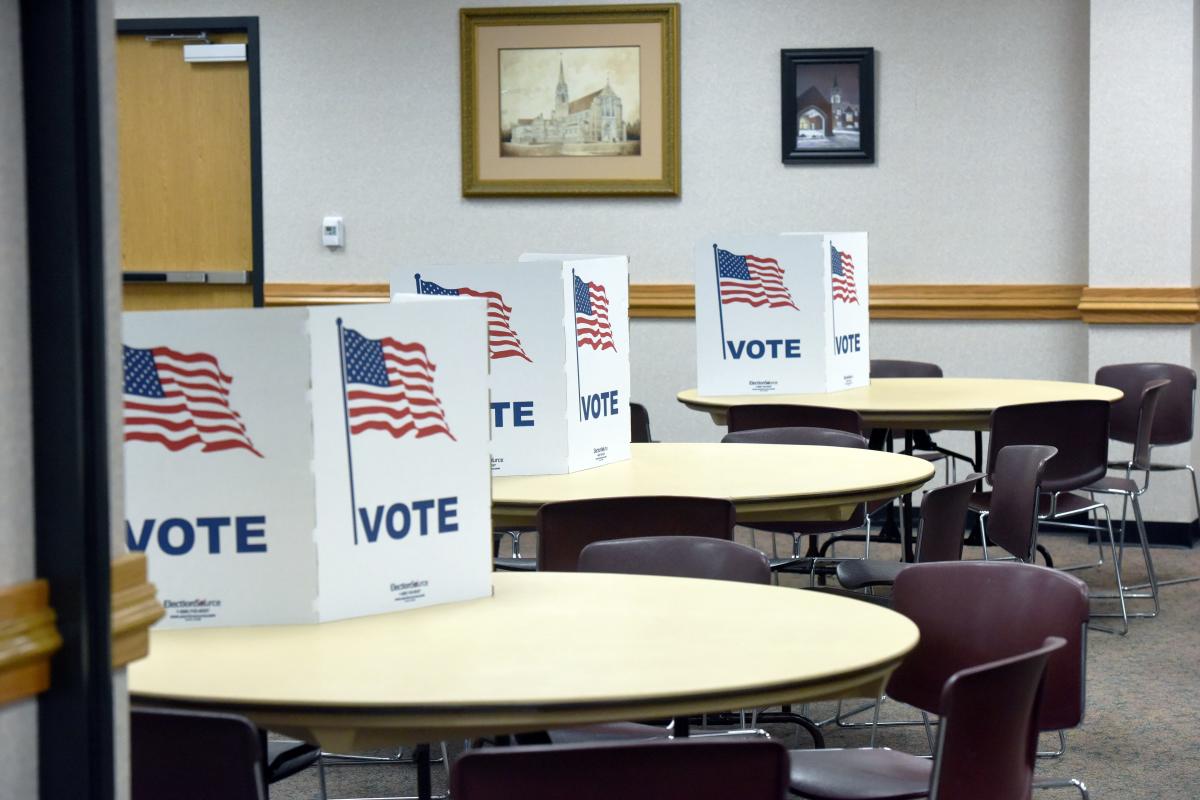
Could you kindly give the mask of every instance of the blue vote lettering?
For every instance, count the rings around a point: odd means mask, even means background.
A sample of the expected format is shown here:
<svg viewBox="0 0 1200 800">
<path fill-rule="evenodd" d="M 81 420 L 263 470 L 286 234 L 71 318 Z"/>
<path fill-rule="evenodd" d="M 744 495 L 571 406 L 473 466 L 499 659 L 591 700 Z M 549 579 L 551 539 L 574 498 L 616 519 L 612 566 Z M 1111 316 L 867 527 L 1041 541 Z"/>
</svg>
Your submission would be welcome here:
<svg viewBox="0 0 1200 800">
<path fill-rule="evenodd" d="M 604 416 L 619 416 L 618 390 L 617 389 L 607 391 L 579 397 L 581 413 L 584 420 L 594 419 Z"/>
<path fill-rule="evenodd" d="M 854 334 L 842 335 L 835 338 L 835 350 L 836 354 L 843 354 L 851 352 L 861 352 L 860 334 L 856 333 Z"/>
<path fill-rule="evenodd" d="M 505 426 L 505 412 L 511 409 L 512 427 L 534 427 L 534 401 L 515 401 L 513 402 L 491 402 L 490 406 L 492 411 L 494 427 L 500 428 Z"/>
<path fill-rule="evenodd" d="M 444 533 L 457 532 L 459 528 L 457 520 L 457 496 L 418 500 L 407 504 L 402 502 L 376 506 L 372 509 L 358 507 L 359 520 L 367 543 L 375 543 L 385 531 L 390 538 L 397 541 L 403 539 L 412 531 L 423 537 L 431 532 Z"/>
<path fill-rule="evenodd" d="M 782 339 L 760 340 L 727 340 L 728 351 L 736 361 L 744 355 L 752 359 L 759 359 L 766 357 L 771 359 L 784 358 L 801 358 L 800 339 Z"/>
<path fill-rule="evenodd" d="M 231 517 L 198 517 L 193 524 L 190 520 L 178 517 L 165 519 L 160 522 L 154 519 L 143 520 L 136 531 L 130 521 L 126 520 L 126 536 L 127 546 L 130 551 L 141 552 L 148 550 L 152 542 L 157 541 L 158 549 L 167 555 L 178 556 L 187 554 L 197 548 L 197 541 L 201 542 L 200 549 L 212 554 L 222 553 L 223 530 L 232 527 L 235 553 L 256 553 L 267 552 L 265 515 Z"/>
</svg>

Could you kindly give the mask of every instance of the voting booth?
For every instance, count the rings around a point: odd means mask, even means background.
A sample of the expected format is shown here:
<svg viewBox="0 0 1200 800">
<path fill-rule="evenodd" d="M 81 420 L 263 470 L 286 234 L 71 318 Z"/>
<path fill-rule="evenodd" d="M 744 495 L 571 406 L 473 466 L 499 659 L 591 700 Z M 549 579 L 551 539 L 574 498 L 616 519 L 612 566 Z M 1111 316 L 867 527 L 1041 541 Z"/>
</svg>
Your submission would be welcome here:
<svg viewBox="0 0 1200 800">
<path fill-rule="evenodd" d="M 162 627 L 213 626 L 317 622 L 480 597 L 491 593 L 490 477 L 487 466 L 485 311 L 483 302 L 411 298 L 391 305 L 261 310 L 138 312 L 124 314 L 124 436 L 126 541 L 131 551 L 144 551 L 166 613 Z"/>
<path fill-rule="evenodd" d="M 702 240 L 694 249 L 698 390 L 701 395 L 776 394 L 830 392 L 869 384 L 869 304 L 867 236 L 865 232 L 727 236 Z"/>
<path fill-rule="evenodd" d="M 568 473 L 629 459 L 630 425 L 627 406 L 630 388 L 628 314 L 628 261 L 626 257 L 555 254 L 524 254 L 517 263 L 474 265 L 405 266 L 392 275 L 392 296 L 398 299 L 413 295 L 479 297 L 487 302 L 492 471 L 497 476 Z"/>
</svg>

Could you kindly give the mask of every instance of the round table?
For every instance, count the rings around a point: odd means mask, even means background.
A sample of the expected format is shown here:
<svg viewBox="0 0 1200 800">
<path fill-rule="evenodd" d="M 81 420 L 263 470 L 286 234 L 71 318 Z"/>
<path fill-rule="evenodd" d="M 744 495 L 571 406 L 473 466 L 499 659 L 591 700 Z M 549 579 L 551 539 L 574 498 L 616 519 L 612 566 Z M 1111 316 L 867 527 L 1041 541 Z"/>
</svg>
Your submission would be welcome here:
<svg viewBox="0 0 1200 800">
<path fill-rule="evenodd" d="M 135 703 L 238 712 L 261 726 L 342 752 L 601 722 L 665 717 L 854 696 L 874 697 L 919 636 L 910 620 L 880 606 L 817 592 L 720 581 L 583 573 L 496 574 L 491 598 L 321 624 L 151 631 L 149 656 L 128 668 L 129 691 Z"/>
<path fill-rule="evenodd" d="M 810 405 L 857 410 L 869 426 L 913 429 L 988 430 L 991 412 L 999 406 L 1035 402 L 1094 399 L 1116 402 L 1124 395 L 1115 388 L 1086 383 L 1016 379 L 970 378 L 876 378 L 864 387 L 829 393 L 764 395 L 701 396 L 694 388 L 679 392 L 676 399 L 689 408 L 709 413 L 717 424 L 724 424 L 729 406 L 752 404 L 783 404 Z"/>
<path fill-rule="evenodd" d="M 540 506 L 548 502 L 623 496 L 677 495 L 728 498 L 734 503 L 738 521 L 842 521 L 849 517 L 857 505 L 865 501 L 895 497 L 918 489 L 935 473 L 929 462 L 907 456 L 853 448 L 705 443 L 631 444 L 631 459 L 571 474 L 501 477 L 492 480 L 493 522 L 497 527 L 531 525 Z"/>
</svg>

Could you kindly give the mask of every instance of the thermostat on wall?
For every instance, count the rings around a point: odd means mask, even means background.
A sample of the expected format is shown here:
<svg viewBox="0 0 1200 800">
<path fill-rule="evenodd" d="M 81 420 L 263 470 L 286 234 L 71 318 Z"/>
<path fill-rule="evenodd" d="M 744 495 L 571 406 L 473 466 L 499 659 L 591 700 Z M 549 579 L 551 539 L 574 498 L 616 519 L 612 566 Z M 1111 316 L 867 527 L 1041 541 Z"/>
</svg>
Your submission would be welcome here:
<svg viewBox="0 0 1200 800">
<path fill-rule="evenodd" d="M 328 216 L 323 218 L 322 235 L 322 241 L 325 246 L 333 248 L 342 247 L 344 243 L 343 217 Z"/>
</svg>

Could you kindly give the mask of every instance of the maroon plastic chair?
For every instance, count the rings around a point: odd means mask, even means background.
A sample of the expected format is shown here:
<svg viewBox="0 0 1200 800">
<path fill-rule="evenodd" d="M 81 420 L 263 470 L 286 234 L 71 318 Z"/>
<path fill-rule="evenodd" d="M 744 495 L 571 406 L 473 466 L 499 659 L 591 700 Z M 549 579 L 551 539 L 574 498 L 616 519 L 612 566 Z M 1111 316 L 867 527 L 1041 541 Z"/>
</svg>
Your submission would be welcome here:
<svg viewBox="0 0 1200 800">
<path fill-rule="evenodd" d="M 1103 538 L 1107 538 L 1114 562 L 1116 597 L 1119 601 L 1122 628 L 1115 632 L 1123 635 L 1128 629 L 1128 614 L 1111 516 L 1106 504 L 1079 492 L 1104 477 L 1108 470 L 1108 427 L 1111 404 L 1101 400 L 1071 400 L 1010 405 L 996 408 L 991 415 L 988 467 L 989 478 L 994 471 L 995 457 L 1003 447 L 1016 444 L 1038 444 L 1056 447 L 1059 452 L 1046 466 L 1043 474 L 1038 514 L 1039 523 L 1050 522 L 1060 527 L 1085 531 L 1096 534 L 1099 553 L 1096 567 L 1103 563 Z M 983 517 L 989 513 L 991 497 L 985 492 L 973 495 L 971 508 Z M 1093 520 L 1083 523 L 1066 521 L 1087 514 Z M 1050 566 L 1052 561 L 1047 550 L 1038 546 Z M 986 526 L 983 526 L 985 559 L 987 554 Z"/>
<path fill-rule="evenodd" d="M 1131 363 L 1105 366 L 1096 371 L 1095 383 L 1120 389 L 1125 396 L 1113 406 L 1110 428 L 1110 439 L 1133 445 L 1137 442 L 1140 411 L 1138 398 L 1143 387 L 1152 380 L 1169 380 L 1171 384 L 1161 392 L 1149 441 L 1150 448 L 1190 443 L 1194 434 L 1197 382 L 1196 372 L 1187 366 L 1164 363 Z M 1200 490 L 1197 486 L 1196 471 L 1192 465 L 1156 462 L 1148 456 L 1145 486 L 1149 481 L 1149 473 L 1185 470 L 1189 473 L 1197 516 L 1200 517 Z M 1157 587 L 1200 580 L 1200 575 L 1157 582 Z M 1110 461 L 1109 468 L 1125 470 L 1127 478 L 1133 465 L 1127 461 Z M 1132 588 L 1147 588 L 1151 584 L 1138 584 Z"/>
<path fill-rule="evenodd" d="M 938 740 L 932 761 L 882 748 L 800 751 L 792 752 L 790 790 L 795 795 L 816 800 L 905 800 L 928 797 L 932 800 L 1027 800 L 1031 797 L 1038 731 L 1036 722 L 1044 693 L 1044 679 L 1049 659 L 1064 649 L 1066 642 L 1060 637 L 1047 637 L 1040 647 L 956 671 L 943 684 L 937 705 L 943 711 Z"/>
<path fill-rule="evenodd" d="M 131 795 L 134 800 L 213 800 L 260 800 L 268 794 L 264 781 L 266 769 L 258 730 L 246 719 L 235 715 L 141 708 L 134 707 L 130 716 Z"/>
<path fill-rule="evenodd" d="M 573 800 L 597 800 L 686 797 L 692 800 L 778 800 L 786 795 L 788 780 L 788 753 L 780 743 L 768 740 L 678 740 L 669 742 L 628 744 L 601 744 L 482 749 L 470 751 L 456 761 L 451 772 L 450 791 L 455 800 L 553 800 L 569 797 Z"/>
<path fill-rule="evenodd" d="M 727 433 L 722 439 L 723 443 L 744 443 L 866 448 L 867 440 L 857 432 L 820 427 L 769 427 Z M 750 527 L 771 532 L 790 534 L 794 540 L 790 557 L 770 559 L 772 571 L 783 571 L 819 556 L 812 543 L 806 553 L 801 553 L 802 537 L 864 528 L 866 536 L 869 532 L 867 525 L 867 508 L 860 504 L 845 522 L 756 522 Z M 744 408 L 806 408 L 787 406 L 748 406 Z M 866 545 L 869 553 L 869 537 Z M 816 564 L 812 560 L 810 568 Z"/>
<path fill-rule="evenodd" d="M 1058 452 L 1056 448 L 1044 445 L 1010 445 L 1000 450 L 995 459 L 991 479 L 993 489 L 988 498 L 989 511 L 985 531 L 986 540 L 998 545 L 1022 562 L 1033 563 L 1037 550 L 1037 525 L 1043 478 L 1047 464 Z"/>
<path fill-rule="evenodd" d="M 649 415 L 646 407 L 641 404 L 632 402 L 628 404 L 631 424 L 631 443 L 647 443 L 652 442 Z"/>
<path fill-rule="evenodd" d="M 687 536 L 665 536 L 600 541 L 587 545 L 579 555 L 578 571 L 619 573 L 736 581 L 770 585 L 772 576 L 768 558 L 758 549 L 722 539 Z M 575 743 L 611 740 L 644 740 L 663 739 L 673 735 L 673 727 L 626 722 L 548 731 L 551 743 Z M 788 711 L 766 711 L 757 716 L 760 721 L 796 724 L 811 736 L 816 747 L 824 747 L 824 739 L 819 729 L 810 719 Z M 716 735 L 735 733 L 759 735 L 762 731 L 746 729 L 744 715 L 707 714 L 708 721 L 720 725 L 741 725 L 741 730 L 720 732 Z"/>
<path fill-rule="evenodd" d="M 766 584 L 771 584 L 771 573 L 768 559 L 760 550 L 733 541 L 693 536 L 655 536 L 595 542 L 584 547 L 579 556 L 578 571 L 696 578 Z"/>
<path fill-rule="evenodd" d="M 1148 583 L 1141 587 L 1121 586 L 1120 593 L 1122 600 L 1133 598 L 1152 599 L 1152 611 L 1127 612 L 1127 617 L 1152 618 L 1159 614 L 1158 582 L 1150 550 L 1139 498 L 1149 487 L 1151 448 L 1151 433 L 1157 418 L 1156 411 L 1171 381 L 1165 379 L 1156 379 L 1146 383 L 1138 394 L 1138 421 L 1135 431 L 1132 453 L 1123 476 L 1106 476 L 1088 486 L 1083 490 L 1093 495 L 1098 494 L 1118 495 L 1122 497 L 1121 533 L 1117 559 L 1119 565 L 1123 557 L 1127 524 L 1127 507 L 1132 505 L 1139 542 L 1148 576 Z M 1140 486 L 1130 477 L 1133 469 L 1143 472 L 1146 481 Z M 1136 588 L 1148 588 L 1150 592 L 1138 592 Z M 1104 594 L 1093 594 L 1094 597 L 1113 596 Z"/>
<path fill-rule="evenodd" d="M 538 545 L 538 569 L 544 571 L 576 571 L 581 550 L 591 543 L 606 540 L 650 536 L 696 536 L 732 540 L 736 509 L 730 501 L 717 498 L 660 496 L 604 498 L 548 503 L 540 508 L 537 515 Z"/>
<path fill-rule="evenodd" d="M 925 493 L 921 505 L 921 515 L 915 554 L 915 563 L 923 563 L 961 560 L 969 502 L 975 483 L 981 476 L 973 473 L 964 480 L 935 488 Z M 844 587 L 851 590 L 892 584 L 899 572 L 912 565 L 901 562 L 866 559 L 844 561 L 837 565 L 838 582 Z"/>
<path fill-rule="evenodd" d="M 727 429 L 729 433 L 735 433 L 766 428 L 785 428 L 790 427 L 823 428 L 858 434 L 863 433 L 863 422 L 860 414 L 855 410 L 801 405 L 779 404 L 749 404 L 731 406 L 727 412 Z"/>
</svg>

